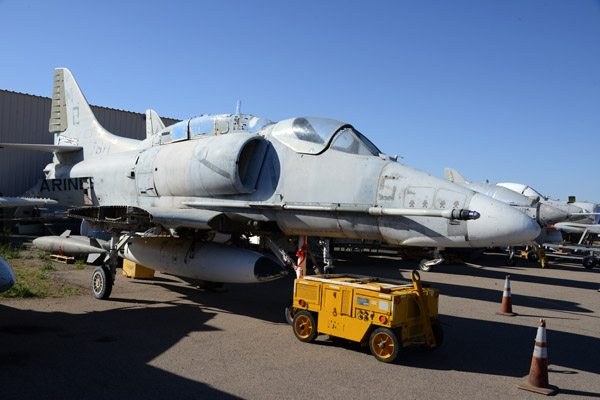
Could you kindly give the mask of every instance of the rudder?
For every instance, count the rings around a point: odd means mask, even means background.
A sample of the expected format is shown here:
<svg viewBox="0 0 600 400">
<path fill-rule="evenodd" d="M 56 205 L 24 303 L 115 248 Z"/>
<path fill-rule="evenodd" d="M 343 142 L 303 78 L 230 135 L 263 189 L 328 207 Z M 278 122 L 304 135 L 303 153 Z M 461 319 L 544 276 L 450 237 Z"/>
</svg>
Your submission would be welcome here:
<svg viewBox="0 0 600 400">
<path fill-rule="evenodd" d="M 97 120 L 93 112 L 71 72 L 66 68 L 56 68 L 54 72 L 53 90 L 49 126 L 50 133 L 58 133 L 55 138 L 55 144 L 68 144 L 84 147 L 84 158 L 93 157 L 97 152 L 92 155 L 91 150 L 93 146 L 104 148 L 109 152 L 116 152 L 129 150 L 136 147 L 139 141 L 116 136 L 107 131 Z M 102 143 L 111 143 L 102 147 Z"/>
</svg>

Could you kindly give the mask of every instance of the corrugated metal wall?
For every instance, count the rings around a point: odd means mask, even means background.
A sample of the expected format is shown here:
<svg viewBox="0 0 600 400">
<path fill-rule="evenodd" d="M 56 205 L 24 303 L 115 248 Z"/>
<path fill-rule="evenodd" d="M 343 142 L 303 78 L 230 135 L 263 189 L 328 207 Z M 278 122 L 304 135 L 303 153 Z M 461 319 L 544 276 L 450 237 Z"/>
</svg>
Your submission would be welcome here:
<svg viewBox="0 0 600 400">
<path fill-rule="evenodd" d="M 13 92 L 0 89 L 0 142 L 7 143 L 53 144 L 53 134 L 48 132 L 51 103 L 50 98 Z M 52 161 L 52 153 L 5 148 L 0 150 L 0 193 L 5 196 L 19 196 L 34 185 L 38 180 L 44 177 L 42 170 L 46 165 Z M 112 109 L 102 107 L 90 106 L 103 128 L 117 135 L 137 139 L 145 138 L 146 123 L 144 114 Z M 167 126 L 179 121 L 174 119 L 162 118 Z"/>
</svg>

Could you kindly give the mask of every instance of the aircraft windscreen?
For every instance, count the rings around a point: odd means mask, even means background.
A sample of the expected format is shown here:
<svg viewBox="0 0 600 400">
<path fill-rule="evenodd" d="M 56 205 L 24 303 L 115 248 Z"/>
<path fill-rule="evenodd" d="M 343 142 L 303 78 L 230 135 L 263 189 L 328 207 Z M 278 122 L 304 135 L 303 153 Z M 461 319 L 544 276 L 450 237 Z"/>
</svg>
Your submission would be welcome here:
<svg viewBox="0 0 600 400">
<path fill-rule="evenodd" d="M 279 122 L 275 127 L 273 131 L 273 135 L 284 144 L 294 150 L 300 153 L 317 154 L 325 150 L 333 136 L 336 135 L 331 146 L 335 150 L 354 154 L 377 155 L 380 153 L 379 149 L 360 133 L 347 124 L 333 119 L 314 117 L 300 117 Z"/>
<path fill-rule="evenodd" d="M 378 148 L 367 139 L 364 135 L 350 127 L 345 127 L 336 136 L 332 142 L 331 149 L 352 154 L 367 155 L 378 155 L 380 152 Z"/>
</svg>

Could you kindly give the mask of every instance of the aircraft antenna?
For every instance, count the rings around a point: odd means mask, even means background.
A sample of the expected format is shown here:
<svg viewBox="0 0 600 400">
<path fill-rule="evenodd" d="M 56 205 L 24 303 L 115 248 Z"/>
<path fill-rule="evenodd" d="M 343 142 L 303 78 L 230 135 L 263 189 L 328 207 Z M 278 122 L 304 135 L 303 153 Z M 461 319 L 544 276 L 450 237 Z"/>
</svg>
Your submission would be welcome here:
<svg viewBox="0 0 600 400">
<path fill-rule="evenodd" d="M 239 115 L 240 115 L 241 109 L 241 100 L 238 100 L 237 103 L 236 110 L 236 114 Z"/>
</svg>

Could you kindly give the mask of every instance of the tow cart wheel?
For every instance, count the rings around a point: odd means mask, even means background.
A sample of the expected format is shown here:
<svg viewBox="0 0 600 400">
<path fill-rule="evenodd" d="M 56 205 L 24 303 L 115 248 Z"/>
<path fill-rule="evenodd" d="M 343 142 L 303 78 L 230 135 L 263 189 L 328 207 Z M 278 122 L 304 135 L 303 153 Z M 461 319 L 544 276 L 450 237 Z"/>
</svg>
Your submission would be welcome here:
<svg viewBox="0 0 600 400">
<path fill-rule="evenodd" d="M 584 257 L 582 263 L 585 269 L 593 269 L 596 264 L 596 260 L 591 256 L 587 256 L 589 257 Z"/>
<path fill-rule="evenodd" d="M 422 259 L 419 263 L 419 268 L 421 271 L 428 272 L 433 268 L 431 267 L 433 266 L 425 264 L 429 261 L 426 259 Z"/>
<path fill-rule="evenodd" d="M 317 323 L 312 313 L 305 310 L 300 310 L 294 317 L 293 323 L 293 327 L 294 333 L 299 340 L 303 342 L 312 342 L 316 338 L 318 334 L 317 329 Z"/>
<path fill-rule="evenodd" d="M 288 305 L 285 308 L 285 318 L 286 322 L 290 325 L 294 325 L 293 324 L 294 317 L 297 311 L 297 310 L 293 305 L 293 301 L 290 301 Z"/>
<path fill-rule="evenodd" d="M 103 299 L 108 299 L 111 293 L 113 284 L 111 273 L 109 268 L 105 266 L 99 266 L 94 269 L 91 282 L 92 288 L 92 293 L 95 298 L 105 300 Z"/>
<path fill-rule="evenodd" d="M 388 363 L 393 362 L 396 358 L 399 352 L 401 344 L 396 332 L 390 329 L 384 327 L 380 327 L 373 331 L 369 340 L 369 346 L 372 354 L 380 361 Z"/>
</svg>

